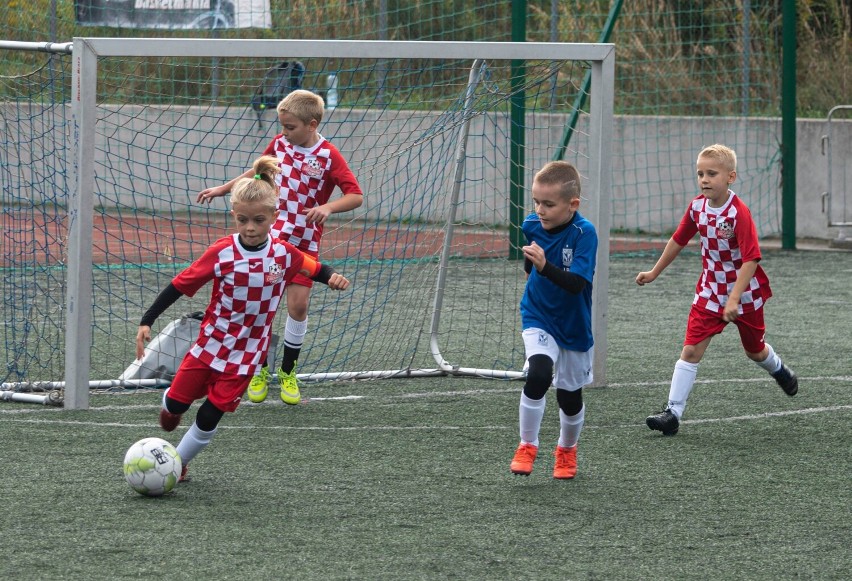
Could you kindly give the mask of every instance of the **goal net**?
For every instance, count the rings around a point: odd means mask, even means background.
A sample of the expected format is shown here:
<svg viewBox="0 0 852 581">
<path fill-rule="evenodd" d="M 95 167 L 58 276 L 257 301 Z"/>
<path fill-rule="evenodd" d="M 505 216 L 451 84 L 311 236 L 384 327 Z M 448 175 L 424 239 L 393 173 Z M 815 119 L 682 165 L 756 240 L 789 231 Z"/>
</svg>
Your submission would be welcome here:
<svg viewBox="0 0 852 581">
<path fill-rule="evenodd" d="M 612 124 L 613 46 L 590 44 L 479 43 L 74 38 L 70 66 L 70 109 L 29 104 L 43 128 L 16 118 L 14 130 L 30 132 L 31 143 L 15 152 L 16 194 L 4 200 L 4 227 L 33 230 L 20 253 L 4 243 L 5 389 L 41 385 L 64 388 L 65 407 L 87 407 L 90 387 L 123 386 L 117 379 L 134 360 L 134 341 L 138 320 L 162 288 L 215 240 L 234 230 L 226 195 L 208 206 L 195 203 L 199 190 L 224 183 L 246 170 L 279 131 L 273 103 L 296 86 L 322 94 L 330 106 L 318 130 L 346 156 L 366 195 L 361 209 L 329 217 L 319 256 L 353 281 L 349 291 L 335 294 L 319 284 L 312 291 L 307 333 L 297 372 L 304 381 L 460 374 L 499 378 L 520 378 L 524 361 L 518 306 L 525 281 L 520 223 L 532 208 L 528 193 L 535 170 L 556 157 L 576 164 L 584 179 L 581 212 L 598 225 L 600 246 L 595 285 L 596 380 L 604 380 L 608 231 L 609 145 Z M 154 334 L 182 314 L 205 309 L 210 293 L 206 288 L 193 298 L 183 297 L 157 321 Z M 68 182 L 30 189 L 38 174 L 61 170 Z M 39 156 L 41 144 L 55 138 L 69 143 L 48 163 Z M 67 122 L 51 129 L 49 119 L 58 112 Z M 281 335 L 286 314 L 279 312 L 274 329 Z"/>
</svg>

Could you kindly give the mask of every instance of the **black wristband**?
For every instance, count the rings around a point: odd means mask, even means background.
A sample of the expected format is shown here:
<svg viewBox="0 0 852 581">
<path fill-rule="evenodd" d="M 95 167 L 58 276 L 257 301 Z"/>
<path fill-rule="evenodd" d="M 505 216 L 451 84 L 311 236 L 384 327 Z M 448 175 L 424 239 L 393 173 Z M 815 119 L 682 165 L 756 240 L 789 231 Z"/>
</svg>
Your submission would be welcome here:
<svg viewBox="0 0 852 581">
<path fill-rule="evenodd" d="M 311 279 L 313 280 L 327 285 L 332 275 L 337 272 L 329 265 L 322 263 L 321 262 L 319 272 Z"/>
</svg>

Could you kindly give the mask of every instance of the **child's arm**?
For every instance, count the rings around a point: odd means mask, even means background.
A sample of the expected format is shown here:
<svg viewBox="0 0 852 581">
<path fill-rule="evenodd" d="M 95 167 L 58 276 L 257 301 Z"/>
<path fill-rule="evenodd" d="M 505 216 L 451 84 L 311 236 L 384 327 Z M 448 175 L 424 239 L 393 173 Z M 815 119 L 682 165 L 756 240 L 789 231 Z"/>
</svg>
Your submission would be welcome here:
<svg viewBox="0 0 852 581">
<path fill-rule="evenodd" d="M 671 264 L 684 247 L 671 238 L 664 249 L 660 257 L 651 271 L 640 272 L 635 279 L 637 284 L 641 286 L 654 281 L 662 272 L 665 268 Z"/>
<path fill-rule="evenodd" d="M 337 272 L 329 265 L 320 263 L 315 259 L 309 255 L 303 254 L 303 261 L 299 272 L 315 281 L 320 282 L 327 285 L 334 290 L 345 290 L 349 285 L 349 280 Z M 297 249 L 293 248 L 294 251 L 300 253 Z M 288 242 L 284 244 L 290 246 Z"/>
<path fill-rule="evenodd" d="M 748 286 L 757 269 L 758 262 L 754 260 L 744 262 L 738 272 L 736 281 L 732 289 L 728 295 L 723 314 L 723 319 L 728 322 L 733 322 L 738 316 L 738 307 L 741 296 Z"/>
<path fill-rule="evenodd" d="M 162 313 L 179 299 L 183 295 L 171 282 L 158 296 L 150 307 L 143 316 L 140 322 L 136 337 L 136 353 L 137 359 L 141 359 L 144 355 L 144 345 L 151 340 L 151 326 Z"/>
<path fill-rule="evenodd" d="M 253 169 L 250 169 L 239 176 L 222 185 L 206 189 L 200 192 L 197 197 L 197 202 L 202 203 L 206 202 L 211 203 L 213 198 L 220 197 L 231 191 L 232 188 L 236 183 L 240 179 L 253 176 Z"/>
<path fill-rule="evenodd" d="M 357 208 L 361 206 L 363 202 L 363 195 L 359 194 L 346 194 L 335 200 L 312 208 L 306 213 L 306 221 L 310 224 L 324 224 L 331 214 L 346 212 Z"/>
<path fill-rule="evenodd" d="M 345 290 L 349 285 L 350 281 L 342 275 L 338 273 L 330 266 L 326 264 L 321 264 L 319 269 L 315 275 L 310 277 L 313 280 L 326 284 L 333 290 Z M 303 273 L 310 276 L 310 272 L 303 268 Z"/>
<path fill-rule="evenodd" d="M 583 291 L 587 283 L 586 279 L 579 275 L 568 271 L 564 271 L 554 264 L 547 261 L 543 250 L 536 242 L 532 242 L 530 245 L 522 247 L 525 259 L 525 271 L 527 261 L 544 277 L 571 294 L 578 294 Z"/>
</svg>

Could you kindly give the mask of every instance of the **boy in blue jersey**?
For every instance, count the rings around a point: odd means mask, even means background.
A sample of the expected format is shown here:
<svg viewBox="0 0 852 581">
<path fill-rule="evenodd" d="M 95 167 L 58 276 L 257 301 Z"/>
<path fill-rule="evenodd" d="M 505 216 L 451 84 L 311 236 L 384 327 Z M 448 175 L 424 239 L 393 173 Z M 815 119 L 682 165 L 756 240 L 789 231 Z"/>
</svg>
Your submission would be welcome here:
<svg viewBox="0 0 852 581">
<path fill-rule="evenodd" d="M 572 479 L 577 472 L 577 444 L 584 422 L 582 387 L 592 382 L 593 340 L 591 328 L 592 288 L 598 242 L 595 227 L 578 212 L 580 201 L 580 175 L 572 164 L 560 160 L 545 165 L 535 176 L 532 191 L 535 212 L 525 219 L 522 228 L 529 245 L 522 248 L 525 257 L 524 266 L 528 278 L 520 305 L 523 337 L 528 370 L 519 406 L 520 442 L 510 466 L 512 474 L 530 475 L 538 451 L 540 428 L 545 409 L 545 395 L 551 385 L 555 386 L 560 420 L 560 434 L 556 449 L 553 478 Z"/>
</svg>

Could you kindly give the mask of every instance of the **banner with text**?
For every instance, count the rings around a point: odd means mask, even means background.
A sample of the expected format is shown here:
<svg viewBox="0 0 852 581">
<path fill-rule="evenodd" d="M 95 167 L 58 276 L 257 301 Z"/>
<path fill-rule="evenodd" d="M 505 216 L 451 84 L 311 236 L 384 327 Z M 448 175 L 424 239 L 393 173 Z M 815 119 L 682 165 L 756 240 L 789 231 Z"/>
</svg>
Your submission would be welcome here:
<svg viewBox="0 0 852 581">
<path fill-rule="evenodd" d="M 76 20 L 78 25 L 133 28 L 205 30 L 237 28 L 271 28 L 270 0 L 75 0 Z"/>
</svg>

